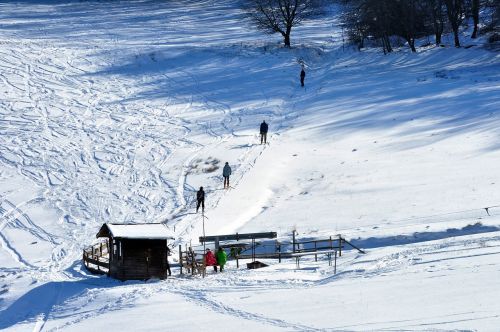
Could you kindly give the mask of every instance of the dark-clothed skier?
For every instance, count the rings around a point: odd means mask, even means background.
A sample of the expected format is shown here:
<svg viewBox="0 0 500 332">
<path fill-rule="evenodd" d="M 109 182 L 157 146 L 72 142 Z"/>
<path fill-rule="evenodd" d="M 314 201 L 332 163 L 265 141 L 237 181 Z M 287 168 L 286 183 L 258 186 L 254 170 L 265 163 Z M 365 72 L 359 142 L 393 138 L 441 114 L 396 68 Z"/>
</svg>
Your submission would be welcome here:
<svg viewBox="0 0 500 332">
<path fill-rule="evenodd" d="M 197 191 L 197 204 L 196 211 L 197 213 L 201 204 L 202 210 L 203 213 L 204 211 L 204 207 L 205 193 L 203 189 L 203 187 L 199 187 L 201 188 Z"/>
<path fill-rule="evenodd" d="M 224 167 L 223 170 L 224 186 L 225 190 L 227 188 L 229 188 L 229 178 L 232 172 L 231 168 L 228 164 L 228 162 L 226 162 Z"/>
<path fill-rule="evenodd" d="M 261 143 L 261 144 L 266 143 L 267 143 L 267 139 L 268 125 L 265 121 L 265 120 L 261 123 L 260 127 Z"/>
<path fill-rule="evenodd" d="M 301 86 L 304 87 L 304 83 L 305 75 L 306 75 L 304 69 L 304 67 L 302 67 L 300 74 L 300 78 Z"/>
</svg>

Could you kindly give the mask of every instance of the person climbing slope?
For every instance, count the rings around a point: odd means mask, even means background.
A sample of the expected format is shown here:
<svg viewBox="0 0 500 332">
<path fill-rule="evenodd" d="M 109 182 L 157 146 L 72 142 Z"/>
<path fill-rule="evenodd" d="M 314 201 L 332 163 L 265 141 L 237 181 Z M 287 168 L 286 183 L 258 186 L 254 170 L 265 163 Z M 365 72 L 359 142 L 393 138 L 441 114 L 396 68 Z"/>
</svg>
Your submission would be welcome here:
<svg viewBox="0 0 500 332">
<path fill-rule="evenodd" d="M 300 73 L 300 78 L 301 86 L 304 87 L 304 83 L 305 77 L 306 74 L 303 65 Z"/>
<path fill-rule="evenodd" d="M 232 172 L 231 168 L 228 164 L 228 162 L 226 162 L 224 167 L 223 170 L 224 185 L 224 189 L 230 188 L 229 187 L 229 178 Z"/>
<path fill-rule="evenodd" d="M 265 121 L 265 120 L 261 123 L 260 127 L 261 143 L 261 144 L 266 143 L 267 143 L 267 139 L 268 125 Z"/>
<path fill-rule="evenodd" d="M 197 213 L 201 204 L 202 210 L 203 213 L 204 211 L 204 207 L 205 193 L 203 189 L 203 187 L 199 187 L 201 188 L 197 191 L 197 204 L 196 211 Z"/>
</svg>

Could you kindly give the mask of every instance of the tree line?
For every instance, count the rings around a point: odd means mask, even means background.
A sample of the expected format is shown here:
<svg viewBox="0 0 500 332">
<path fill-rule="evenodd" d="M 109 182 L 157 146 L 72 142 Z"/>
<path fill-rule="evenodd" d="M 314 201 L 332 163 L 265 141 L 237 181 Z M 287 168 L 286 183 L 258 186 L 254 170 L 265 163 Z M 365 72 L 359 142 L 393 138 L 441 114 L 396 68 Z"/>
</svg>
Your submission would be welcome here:
<svg viewBox="0 0 500 332">
<path fill-rule="evenodd" d="M 404 39 L 412 51 L 416 52 L 415 42 L 418 38 L 433 35 L 436 45 L 441 45 L 443 33 L 453 32 L 455 46 L 460 47 L 460 30 L 470 19 L 473 23 L 473 31 L 471 37 L 476 38 L 479 32 L 480 14 L 488 16 L 484 31 L 497 31 L 491 36 L 498 39 L 500 20 L 500 0 L 332 0 L 328 2 L 324 0 L 246 0 L 244 9 L 257 27 L 262 30 L 269 33 L 280 33 L 283 37 L 285 47 L 291 47 L 291 36 L 292 28 L 301 24 L 304 20 L 312 19 L 322 13 L 322 9 L 329 3 L 334 2 L 341 5 L 343 9 L 341 16 L 342 27 L 345 28 L 348 40 L 362 48 L 367 41 L 376 41 L 380 43 L 385 53 L 392 52 L 394 37 L 399 37 Z"/>
</svg>

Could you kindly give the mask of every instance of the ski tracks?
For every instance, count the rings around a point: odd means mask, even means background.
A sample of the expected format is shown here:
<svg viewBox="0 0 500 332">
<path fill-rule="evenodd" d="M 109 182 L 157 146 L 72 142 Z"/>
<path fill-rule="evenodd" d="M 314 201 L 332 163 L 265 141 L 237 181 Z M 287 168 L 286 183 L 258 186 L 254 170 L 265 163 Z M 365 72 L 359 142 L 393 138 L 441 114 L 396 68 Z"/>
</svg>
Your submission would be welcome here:
<svg viewBox="0 0 500 332">
<path fill-rule="evenodd" d="M 221 314 L 231 316 L 239 319 L 243 319 L 285 329 L 287 330 L 306 331 L 327 331 L 324 329 L 319 329 L 301 324 L 288 322 L 284 320 L 270 317 L 236 308 L 216 300 L 211 297 L 212 294 L 199 291 L 192 291 L 184 292 L 178 292 L 190 301 L 191 301 L 208 309 Z"/>
</svg>

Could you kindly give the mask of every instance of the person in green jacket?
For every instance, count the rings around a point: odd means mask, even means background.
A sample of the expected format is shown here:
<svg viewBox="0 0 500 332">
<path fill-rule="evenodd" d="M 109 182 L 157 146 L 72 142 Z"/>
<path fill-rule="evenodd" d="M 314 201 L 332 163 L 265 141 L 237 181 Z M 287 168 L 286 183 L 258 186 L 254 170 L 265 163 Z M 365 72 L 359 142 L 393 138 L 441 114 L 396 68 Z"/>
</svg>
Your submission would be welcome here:
<svg viewBox="0 0 500 332">
<path fill-rule="evenodd" d="M 219 248 L 216 254 L 216 256 L 217 263 L 220 267 L 220 271 L 222 272 L 225 264 L 226 264 L 227 260 L 227 255 L 224 250 L 220 247 Z"/>
</svg>

